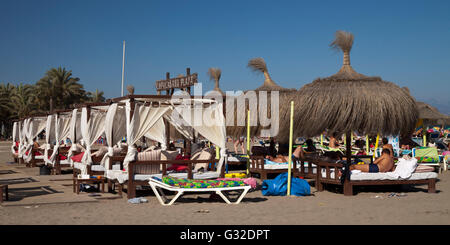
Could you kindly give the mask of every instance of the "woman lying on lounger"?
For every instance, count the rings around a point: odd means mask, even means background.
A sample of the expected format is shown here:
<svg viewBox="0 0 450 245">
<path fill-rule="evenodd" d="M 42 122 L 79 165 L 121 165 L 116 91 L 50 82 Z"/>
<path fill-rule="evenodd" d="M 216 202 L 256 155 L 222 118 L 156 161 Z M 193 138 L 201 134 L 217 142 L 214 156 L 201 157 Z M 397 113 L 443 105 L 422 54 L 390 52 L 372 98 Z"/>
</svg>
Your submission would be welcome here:
<svg viewBox="0 0 450 245">
<path fill-rule="evenodd" d="M 384 148 L 382 151 L 382 155 L 376 160 L 375 160 L 373 164 L 353 165 L 350 166 L 350 170 L 359 170 L 362 172 L 376 173 L 379 172 L 388 172 L 393 170 L 394 164 L 393 157 L 391 156 L 391 152 L 389 148 Z"/>
</svg>

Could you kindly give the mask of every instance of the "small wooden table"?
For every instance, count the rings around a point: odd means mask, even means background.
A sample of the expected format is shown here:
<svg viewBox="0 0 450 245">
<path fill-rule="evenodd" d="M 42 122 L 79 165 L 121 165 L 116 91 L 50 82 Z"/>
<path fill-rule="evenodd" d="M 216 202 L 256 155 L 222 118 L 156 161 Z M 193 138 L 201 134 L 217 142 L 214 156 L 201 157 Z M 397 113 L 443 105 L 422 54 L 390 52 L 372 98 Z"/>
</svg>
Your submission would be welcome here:
<svg viewBox="0 0 450 245">
<path fill-rule="evenodd" d="M 5 199 L 7 202 L 9 198 L 8 195 L 8 185 L 0 185 L 0 203 L 4 202 L 3 201 L 3 193 L 5 193 Z"/>
<path fill-rule="evenodd" d="M 102 178 L 98 178 L 82 179 L 76 178 L 76 193 L 79 194 L 80 188 L 80 184 L 97 184 L 100 189 L 100 183 L 101 185 L 101 192 L 104 193 L 106 178 L 104 177 L 100 177 Z"/>
</svg>

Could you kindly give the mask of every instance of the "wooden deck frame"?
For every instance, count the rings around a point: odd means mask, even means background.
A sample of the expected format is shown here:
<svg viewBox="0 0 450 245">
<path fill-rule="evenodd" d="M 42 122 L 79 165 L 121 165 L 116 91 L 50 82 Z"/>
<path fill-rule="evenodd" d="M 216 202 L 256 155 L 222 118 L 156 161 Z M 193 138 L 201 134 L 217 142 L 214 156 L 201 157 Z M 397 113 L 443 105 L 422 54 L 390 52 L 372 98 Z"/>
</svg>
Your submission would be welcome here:
<svg viewBox="0 0 450 245">
<path fill-rule="evenodd" d="M 315 164 L 317 165 L 317 169 L 316 180 L 316 187 L 317 191 L 324 191 L 323 185 L 325 184 L 342 185 L 343 187 L 343 194 L 346 196 L 353 196 L 353 186 L 361 186 L 384 185 L 422 185 L 427 184 L 429 193 L 436 193 L 436 179 L 434 178 L 429 179 L 411 180 L 349 180 L 345 179 L 344 184 L 342 184 L 340 178 L 337 173 L 343 168 L 343 163 L 335 163 L 319 161 Z M 333 179 L 331 176 L 331 170 L 333 169 L 335 173 Z M 325 177 L 322 177 L 322 169 L 325 169 Z"/>
</svg>

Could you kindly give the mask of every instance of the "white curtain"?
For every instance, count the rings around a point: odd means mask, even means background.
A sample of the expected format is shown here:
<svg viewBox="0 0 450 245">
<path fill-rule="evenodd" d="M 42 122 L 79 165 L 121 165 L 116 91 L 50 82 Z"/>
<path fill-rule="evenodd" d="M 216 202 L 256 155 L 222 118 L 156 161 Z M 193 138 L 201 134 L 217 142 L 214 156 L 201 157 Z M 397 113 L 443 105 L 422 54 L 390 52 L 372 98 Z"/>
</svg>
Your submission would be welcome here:
<svg viewBox="0 0 450 245">
<path fill-rule="evenodd" d="M 60 142 L 65 140 L 69 136 L 70 128 L 70 117 L 62 115 L 57 115 L 57 114 L 52 116 L 50 120 L 50 130 L 52 130 L 49 135 L 48 138 L 48 142 L 47 139 L 47 135 L 46 138 L 47 144 L 49 144 L 53 143 L 54 140 L 55 143 L 52 154 L 49 158 L 48 156 L 48 152 L 44 154 L 44 157 L 45 161 L 53 165 L 55 164 L 56 160 L 56 158 L 59 153 Z M 50 145 L 46 146 L 46 150 L 47 152 L 50 147 Z M 48 123 L 47 126 L 49 126 Z M 52 127 L 53 124 L 53 129 Z"/>
<path fill-rule="evenodd" d="M 189 124 L 201 135 L 219 147 L 220 147 L 220 158 L 217 170 L 220 173 L 223 163 L 227 160 L 226 143 L 226 129 L 222 103 L 213 103 L 205 108 L 203 105 L 194 107 L 185 105 L 177 106 L 174 107 L 183 120 Z"/>
<path fill-rule="evenodd" d="M 81 131 L 83 142 L 84 140 L 86 150 L 85 151 L 83 157 L 81 161 L 85 166 L 92 163 L 91 151 L 91 147 L 96 141 L 104 132 L 105 128 L 105 123 L 106 113 L 92 109 L 91 110 L 89 121 L 88 118 L 87 108 L 83 108 L 81 116 Z M 81 169 L 82 174 L 86 174 L 86 168 Z"/>
<path fill-rule="evenodd" d="M 128 163 L 136 160 L 137 150 L 135 147 L 136 142 L 148 132 L 167 111 L 170 107 L 157 107 L 145 106 L 141 104 L 136 103 L 135 105 L 134 112 L 132 118 L 130 118 L 131 106 L 130 101 L 126 101 L 126 117 L 127 141 L 128 147 L 127 154 L 124 160 L 124 168 L 128 171 Z"/>
<path fill-rule="evenodd" d="M 44 159 L 45 163 L 49 163 L 49 164 L 53 163 L 48 159 L 48 149 L 49 151 L 51 147 L 51 143 L 55 141 L 55 129 L 54 116 L 52 115 L 48 115 L 47 118 L 45 132 L 46 130 L 45 144 Z"/>
<path fill-rule="evenodd" d="M 116 104 L 110 105 L 106 114 L 105 129 L 106 142 L 108 147 L 108 152 L 106 153 L 101 161 L 101 165 L 105 167 L 105 169 L 109 169 L 109 157 L 114 155 L 113 149 L 114 145 L 120 143 L 123 137 L 126 136 L 126 121 L 125 108 Z"/>
<path fill-rule="evenodd" d="M 68 156 L 67 156 L 70 162 L 71 166 L 73 166 L 73 162 L 71 159 L 72 155 L 73 157 L 73 152 L 77 150 L 76 144 L 79 142 L 82 137 L 81 132 L 81 114 L 82 113 L 78 112 L 78 109 L 74 109 L 71 116 L 70 121 L 70 130 L 68 138 L 70 139 L 71 143 L 71 147 L 68 152 Z"/>
<path fill-rule="evenodd" d="M 19 158 L 22 158 L 24 153 L 25 153 L 26 135 L 27 135 L 28 127 L 30 120 L 31 119 L 26 119 L 23 121 L 21 133 L 19 136 L 20 137 L 19 142 L 19 149 L 18 154 Z"/>
<path fill-rule="evenodd" d="M 144 135 L 145 137 L 158 142 L 161 143 L 161 148 L 162 150 L 166 150 L 167 148 L 166 141 L 167 139 L 166 134 L 165 125 L 163 117 L 157 120 L 157 121 L 149 131 Z"/>
<path fill-rule="evenodd" d="M 16 153 L 14 149 L 14 148 L 16 144 L 17 139 L 18 141 L 18 132 L 19 134 L 18 129 L 19 131 L 18 126 L 18 122 L 14 122 L 13 125 L 12 138 L 12 142 L 11 151 L 14 155 Z"/>
<path fill-rule="evenodd" d="M 46 120 L 43 118 L 32 118 L 34 119 L 30 119 L 26 137 L 27 142 L 25 146 L 25 150 L 23 156 L 25 162 L 27 162 L 31 161 L 32 157 L 31 151 L 33 146 L 34 141 L 32 140 L 35 138 L 45 129 L 46 125 Z M 26 151 L 27 152 L 29 153 L 27 155 Z"/>
<path fill-rule="evenodd" d="M 187 140 L 191 140 L 192 142 L 193 138 L 194 140 L 192 127 L 186 125 L 188 124 L 182 119 L 178 118 L 178 120 L 176 120 L 173 116 L 171 112 L 167 112 L 169 113 L 166 113 L 165 117 L 169 122 L 169 123 L 173 125 L 175 129 L 183 135 Z"/>
</svg>

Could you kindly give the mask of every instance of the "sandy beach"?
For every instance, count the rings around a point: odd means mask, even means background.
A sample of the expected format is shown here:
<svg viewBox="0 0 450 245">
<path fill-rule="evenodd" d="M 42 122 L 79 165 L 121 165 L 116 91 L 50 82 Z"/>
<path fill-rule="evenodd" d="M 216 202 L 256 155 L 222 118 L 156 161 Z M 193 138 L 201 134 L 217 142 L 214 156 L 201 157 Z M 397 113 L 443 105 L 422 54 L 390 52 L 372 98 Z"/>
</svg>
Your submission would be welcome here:
<svg viewBox="0 0 450 245">
<path fill-rule="evenodd" d="M 88 224 L 103 225 L 234 225 L 308 225 L 336 225 L 340 224 L 353 225 L 367 224 L 374 225 L 388 224 L 393 225 L 446 225 L 450 224 L 450 172 L 440 173 L 436 194 L 426 193 L 426 186 L 377 187 L 367 188 L 356 188 L 356 195 L 348 197 L 331 188 L 319 193 L 311 186 L 312 196 L 302 197 L 275 197 L 263 196 L 259 190 L 248 193 L 240 205 L 228 205 L 220 200 L 210 200 L 208 194 L 183 196 L 175 205 L 167 207 L 161 206 L 150 189 L 138 192 L 138 196 L 144 196 L 150 202 L 139 204 L 131 204 L 127 202 L 126 195 L 120 199 L 117 194 L 107 193 L 95 197 L 83 192 L 78 195 L 72 192 L 71 173 L 60 175 L 39 175 L 39 168 L 30 168 L 12 163 L 9 142 L 0 142 L 0 183 L 9 184 L 10 200 L 4 201 L 0 207 L 0 225 L 84 225 Z M 404 196 L 388 197 L 393 193 L 405 193 Z"/>
</svg>

